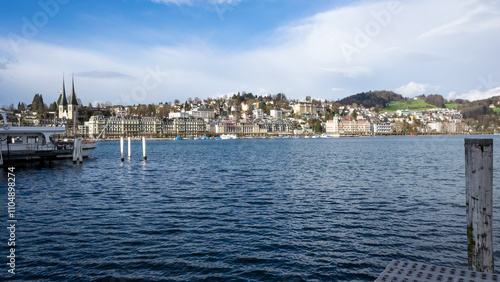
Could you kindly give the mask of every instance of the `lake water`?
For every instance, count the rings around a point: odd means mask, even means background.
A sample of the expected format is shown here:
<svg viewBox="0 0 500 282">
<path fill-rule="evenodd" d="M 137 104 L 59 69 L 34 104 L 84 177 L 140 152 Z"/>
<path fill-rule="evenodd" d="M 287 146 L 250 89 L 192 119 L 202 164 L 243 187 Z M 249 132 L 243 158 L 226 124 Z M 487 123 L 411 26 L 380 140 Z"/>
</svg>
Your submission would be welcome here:
<svg viewBox="0 0 500 282">
<path fill-rule="evenodd" d="M 77 281 L 125 279 L 145 281 L 195 281 L 200 280 L 263 281 L 315 281 L 373 281 L 393 259 L 408 260 L 467 269 L 467 251 L 463 136 L 340 138 L 334 139 L 279 139 L 147 141 L 148 161 L 143 162 L 141 141 L 132 142 L 132 160 L 120 161 L 119 142 L 100 142 L 91 158 L 76 166 L 70 161 L 16 168 L 16 227 L 16 276 L 8 273 L 6 244 L 9 234 L 5 227 L 0 229 L 0 240 L 4 246 L 0 279 Z M 496 262 L 500 251 L 500 197 L 499 186 L 494 184 L 494 239 Z M 7 227 L 7 169 L 0 176 L 2 194 L 0 203 L 3 208 L 1 222 Z M 500 136 L 487 136 L 494 139 L 494 178 L 500 180 Z"/>
</svg>

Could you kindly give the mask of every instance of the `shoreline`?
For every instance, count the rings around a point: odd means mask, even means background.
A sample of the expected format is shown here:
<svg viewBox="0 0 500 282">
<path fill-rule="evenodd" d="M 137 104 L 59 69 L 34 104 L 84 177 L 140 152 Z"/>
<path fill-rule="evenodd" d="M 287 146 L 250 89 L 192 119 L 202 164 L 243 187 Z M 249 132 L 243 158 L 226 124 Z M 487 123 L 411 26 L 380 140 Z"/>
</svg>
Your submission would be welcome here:
<svg viewBox="0 0 500 282">
<path fill-rule="evenodd" d="M 238 139 L 327 139 L 350 138 L 358 138 L 381 137 L 408 137 L 431 136 L 491 136 L 500 135 L 500 134 L 480 134 L 474 133 L 476 134 L 417 134 L 413 135 L 389 134 L 365 135 L 350 135 L 323 137 L 319 134 L 313 135 L 294 135 L 292 136 L 288 135 L 266 136 L 238 136 L 237 140 Z M 146 137 L 146 141 L 180 141 L 175 139 L 178 137 Z M 188 136 L 181 139 L 182 140 L 209 140 L 207 139 L 198 139 L 203 136 Z M 120 141 L 120 137 L 115 138 L 101 138 L 96 141 L 100 141 Z M 136 136 L 131 138 L 132 141 L 141 141 L 143 136 Z M 211 140 L 223 140 L 221 139 L 208 139 Z M 190 139 L 190 137 L 194 137 L 194 139 Z M 128 138 L 124 136 L 125 140 Z"/>
</svg>

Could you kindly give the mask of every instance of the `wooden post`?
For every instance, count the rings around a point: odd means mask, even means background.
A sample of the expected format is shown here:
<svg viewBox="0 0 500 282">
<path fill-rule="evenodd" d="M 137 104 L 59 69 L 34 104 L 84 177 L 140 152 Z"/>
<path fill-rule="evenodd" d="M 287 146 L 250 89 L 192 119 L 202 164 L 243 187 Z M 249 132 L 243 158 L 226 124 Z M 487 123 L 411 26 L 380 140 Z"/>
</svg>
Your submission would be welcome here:
<svg viewBox="0 0 500 282">
<path fill-rule="evenodd" d="M 143 153 L 143 160 L 147 160 L 146 151 L 146 138 L 144 137 L 142 137 Z"/>
<path fill-rule="evenodd" d="M 83 162 L 82 143 L 82 138 L 75 138 L 73 144 L 74 148 L 73 149 L 73 163 L 82 162 Z"/>
<path fill-rule="evenodd" d="M 120 137 L 120 145 L 121 159 L 122 163 L 124 160 L 124 137 Z"/>
<path fill-rule="evenodd" d="M 128 137 L 128 159 L 131 159 L 131 137 Z"/>
<path fill-rule="evenodd" d="M 465 138 L 465 168 L 466 190 L 467 227 L 468 249 L 468 265 L 470 270 L 476 271 L 493 273 L 494 269 L 492 222 L 493 192 L 493 139 L 469 139 Z"/>
</svg>

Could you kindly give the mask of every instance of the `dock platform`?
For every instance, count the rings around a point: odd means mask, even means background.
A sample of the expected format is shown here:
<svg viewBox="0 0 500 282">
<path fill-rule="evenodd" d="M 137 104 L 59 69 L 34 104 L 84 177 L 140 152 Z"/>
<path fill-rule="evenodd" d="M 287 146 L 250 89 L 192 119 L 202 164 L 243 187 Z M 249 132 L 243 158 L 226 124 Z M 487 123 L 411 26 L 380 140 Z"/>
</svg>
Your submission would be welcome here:
<svg viewBox="0 0 500 282">
<path fill-rule="evenodd" d="M 410 282 L 417 281 L 458 281 L 500 281 L 500 275 L 496 274 L 465 270 L 449 267 L 436 266 L 417 262 L 393 260 L 386 268 L 375 281 L 377 282 L 388 281 L 396 282 L 399 281 L 406 281 Z"/>
</svg>

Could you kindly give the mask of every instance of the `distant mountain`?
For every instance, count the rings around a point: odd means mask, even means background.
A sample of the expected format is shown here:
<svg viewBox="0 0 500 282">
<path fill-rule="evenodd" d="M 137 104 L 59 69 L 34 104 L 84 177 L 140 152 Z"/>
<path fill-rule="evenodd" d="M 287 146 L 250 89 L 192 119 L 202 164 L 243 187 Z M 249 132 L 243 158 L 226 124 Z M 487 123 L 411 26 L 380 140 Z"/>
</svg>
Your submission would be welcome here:
<svg viewBox="0 0 500 282">
<path fill-rule="evenodd" d="M 381 91 L 376 91 L 364 92 L 353 95 L 342 99 L 336 102 L 342 105 L 351 105 L 355 103 L 359 105 L 363 105 L 365 108 L 369 108 L 373 107 L 382 108 L 386 107 L 389 102 L 394 101 L 400 101 L 407 100 L 403 96 L 392 91 L 387 91 L 383 90 Z"/>
</svg>

